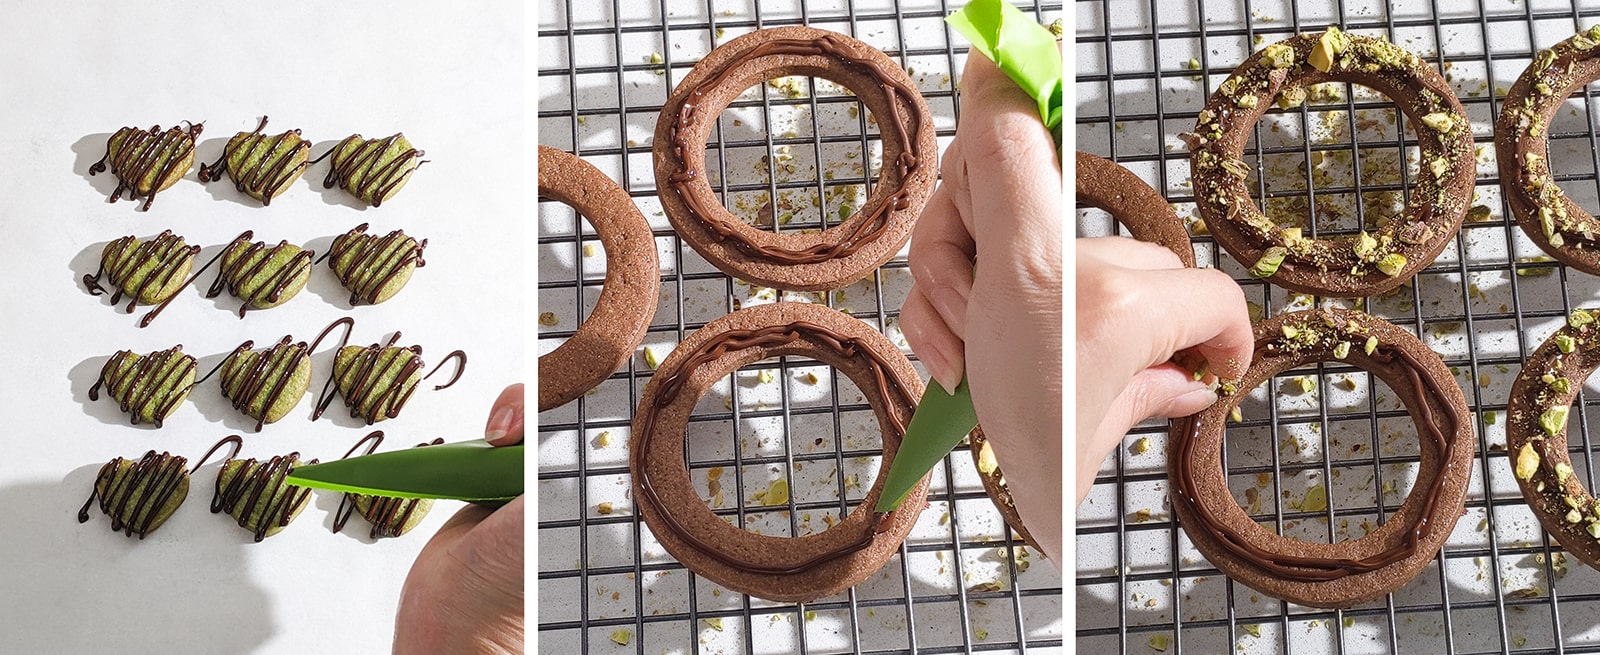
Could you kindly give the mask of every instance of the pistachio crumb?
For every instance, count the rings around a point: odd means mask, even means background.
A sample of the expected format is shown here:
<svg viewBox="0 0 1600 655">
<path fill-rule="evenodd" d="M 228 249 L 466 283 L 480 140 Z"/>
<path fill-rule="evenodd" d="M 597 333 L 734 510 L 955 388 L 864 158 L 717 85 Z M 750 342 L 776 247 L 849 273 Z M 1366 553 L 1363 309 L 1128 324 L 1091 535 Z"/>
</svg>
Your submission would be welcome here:
<svg viewBox="0 0 1600 655">
<path fill-rule="evenodd" d="M 547 326 L 553 326 L 558 324 L 559 320 L 555 313 L 546 311 L 548 312 L 542 312 L 539 317 L 539 324 Z"/>
<path fill-rule="evenodd" d="M 648 346 L 643 347 L 643 353 L 645 362 L 649 368 L 653 370 L 658 368 L 660 362 L 654 350 Z"/>
<path fill-rule="evenodd" d="M 1287 255 L 1286 248 L 1279 246 L 1273 246 L 1268 248 L 1251 268 L 1249 272 L 1254 278 L 1264 278 L 1269 277 L 1276 273 Z"/>
<path fill-rule="evenodd" d="M 631 639 L 632 635 L 631 631 L 624 629 L 616 629 L 610 635 L 610 640 L 616 644 L 624 646 L 628 645 Z"/>
<path fill-rule="evenodd" d="M 1375 351 L 1379 343 L 1377 337 L 1373 336 L 1369 336 L 1364 346 L 1364 351 L 1366 355 L 1371 356 Z"/>
<path fill-rule="evenodd" d="M 1536 472 L 1540 461 L 1537 451 L 1533 448 L 1531 443 L 1524 443 L 1519 450 L 1516 460 L 1514 473 L 1518 480 L 1530 480 Z"/>
<path fill-rule="evenodd" d="M 1335 359 L 1343 359 L 1347 357 L 1350 351 L 1351 343 L 1346 341 L 1342 341 L 1335 345 L 1333 352 Z"/>
<path fill-rule="evenodd" d="M 1539 421 L 1540 426 L 1548 436 L 1554 436 L 1565 428 L 1570 407 L 1566 406 L 1550 407 L 1540 416 Z"/>
<path fill-rule="evenodd" d="M 1343 53 L 1348 48 L 1348 40 L 1337 27 L 1329 26 L 1313 47 L 1308 57 L 1308 62 L 1319 71 L 1326 73 L 1330 71 L 1337 56 Z"/>
<path fill-rule="evenodd" d="M 1424 124 L 1438 132 L 1445 133 L 1449 132 L 1453 129 L 1455 121 L 1452 115 L 1447 112 L 1435 112 L 1423 116 L 1421 120 Z"/>
<path fill-rule="evenodd" d="M 613 504 L 610 502 L 602 502 L 598 504 L 596 509 L 598 514 L 605 515 L 610 515 L 613 511 Z"/>
</svg>

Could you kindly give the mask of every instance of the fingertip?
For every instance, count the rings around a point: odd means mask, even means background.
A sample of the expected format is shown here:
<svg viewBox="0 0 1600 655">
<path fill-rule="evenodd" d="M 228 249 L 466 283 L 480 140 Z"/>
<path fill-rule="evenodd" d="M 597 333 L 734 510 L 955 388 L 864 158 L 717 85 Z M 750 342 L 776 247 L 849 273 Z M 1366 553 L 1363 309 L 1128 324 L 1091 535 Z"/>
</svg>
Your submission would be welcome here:
<svg viewBox="0 0 1600 655">
<path fill-rule="evenodd" d="M 498 446 L 514 445 L 523 441 L 525 432 L 525 408 L 524 387 L 523 383 L 516 383 L 505 388 L 495 400 L 483 436 L 491 445 Z"/>
</svg>

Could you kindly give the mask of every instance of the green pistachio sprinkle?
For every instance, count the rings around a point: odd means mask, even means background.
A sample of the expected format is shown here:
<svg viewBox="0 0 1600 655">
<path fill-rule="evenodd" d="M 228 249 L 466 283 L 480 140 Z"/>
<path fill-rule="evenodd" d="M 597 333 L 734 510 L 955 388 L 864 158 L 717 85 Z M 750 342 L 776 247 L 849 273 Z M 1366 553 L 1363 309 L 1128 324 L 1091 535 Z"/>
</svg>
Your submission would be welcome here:
<svg viewBox="0 0 1600 655">
<path fill-rule="evenodd" d="M 1574 352 L 1576 345 L 1576 341 L 1571 336 L 1563 334 L 1558 334 L 1555 338 L 1555 342 L 1560 352 L 1564 354 L 1568 354 Z"/>
<path fill-rule="evenodd" d="M 1254 278 L 1266 278 L 1275 274 L 1283 262 L 1287 254 L 1287 249 L 1280 246 L 1272 246 L 1267 249 L 1249 271 Z"/>
<path fill-rule="evenodd" d="M 1343 359 L 1347 357 L 1351 348 L 1351 343 L 1346 341 L 1342 341 L 1334 347 L 1333 353 L 1336 359 Z"/>
<path fill-rule="evenodd" d="M 1536 472 L 1541 459 L 1530 443 L 1524 443 L 1517 454 L 1514 473 L 1517 479 L 1526 481 L 1531 479 Z"/>
<path fill-rule="evenodd" d="M 1364 344 L 1364 353 L 1369 356 L 1373 354 L 1379 344 L 1377 337 L 1371 335 Z"/>
<path fill-rule="evenodd" d="M 1574 329 L 1580 329 L 1594 321 L 1594 315 L 1585 309 L 1575 309 L 1569 316 L 1567 321 L 1569 326 Z"/>
<path fill-rule="evenodd" d="M 1454 119 L 1450 113 L 1446 112 L 1435 112 L 1422 116 L 1421 121 L 1427 126 L 1441 133 L 1448 133 L 1454 128 Z"/>
<path fill-rule="evenodd" d="M 1407 260 L 1405 256 L 1399 253 L 1390 253 L 1381 259 L 1377 264 L 1377 268 L 1386 275 L 1392 277 L 1398 276 L 1407 265 Z"/>
<path fill-rule="evenodd" d="M 1565 428 L 1567 421 L 1569 409 L 1568 405 L 1567 406 L 1552 407 L 1547 410 L 1540 416 L 1539 421 L 1540 426 L 1548 436 L 1552 436 L 1556 435 Z"/>
</svg>

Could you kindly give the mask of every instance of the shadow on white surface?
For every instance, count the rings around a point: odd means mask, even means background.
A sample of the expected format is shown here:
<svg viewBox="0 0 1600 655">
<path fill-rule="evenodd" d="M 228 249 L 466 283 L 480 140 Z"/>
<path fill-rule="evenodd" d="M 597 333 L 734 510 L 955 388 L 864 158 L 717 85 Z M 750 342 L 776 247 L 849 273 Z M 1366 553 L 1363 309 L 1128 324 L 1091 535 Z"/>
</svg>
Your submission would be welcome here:
<svg viewBox="0 0 1600 655">
<path fill-rule="evenodd" d="M 86 498 L 102 462 L 79 466 L 57 483 L 41 482 L 0 488 L 0 502 L 7 505 L 8 538 L 0 542 L 0 560 L 28 564 L 0 569 L 0 587 L 28 592 L 4 594 L 0 601 L 7 643 L 52 644 L 50 652 L 68 653 L 157 651 L 168 653 L 236 654 L 254 652 L 274 631 L 271 606 L 265 593 L 252 582 L 238 555 L 251 536 L 243 530 L 226 531 L 195 529 L 198 522 L 223 520 L 209 514 L 208 505 L 218 466 L 213 462 L 192 476 L 188 499 L 165 524 L 142 540 L 109 530 L 109 519 L 94 505 L 88 522 L 78 526 L 75 513 Z M 236 566 L 196 568 L 199 552 Z M 161 643 L 134 643 L 136 635 L 164 634 Z"/>
<path fill-rule="evenodd" d="M 322 528 L 332 534 L 337 512 L 345 494 L 325 491 L 315 491 L 314 496 L 314 507 L 322 514 Z M 352 511 L 351 516 L 346 522 L 342 530 L 334 534 L 338 536 L 350 538 L 363 544 L 375 544 L 378 540 L 371 537 L 371 524 L 357 511 Z M 327 458 L 330 462 L 333 458 Z"/>
<path fill-rule="evenodd" d="M 113 133 L 108 132 L 87 135 L 74 142 L 72 149 L 76 156 L 73 170 L 90 184 L 102 198 L 109 198 L 111 193 L 118 185 L 115 175 L 109 170 L 91 176 L 88 169 L 106 155 L 108 142 Z"/>
<path fill-rule="evenodd" d="M 113 346 L 108 352 L 81 361 L 69 371 L 68 376 L 74 399 L 83 405 L 86 414 L 106 424 L 129 426 L 136 429 L 155 430 L 154 426 L 148 423 L 131 425 L 132 416 L 120 410 L 118 401 L 110 397 L 104 388 L 99 390 L 99 400 L 90 400 L 89 390 L 95 385 L 106 362 L 118 350 Z"/>
</svg>

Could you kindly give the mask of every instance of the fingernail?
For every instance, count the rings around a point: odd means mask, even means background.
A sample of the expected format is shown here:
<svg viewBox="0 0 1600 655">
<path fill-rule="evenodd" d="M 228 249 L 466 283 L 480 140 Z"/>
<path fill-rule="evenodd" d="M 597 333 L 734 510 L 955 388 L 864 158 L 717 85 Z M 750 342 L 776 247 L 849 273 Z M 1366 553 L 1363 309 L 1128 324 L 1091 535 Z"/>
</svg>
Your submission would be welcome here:
<svg viewBox="0 0 1600 655">
<path fill-rule="evenodd" d="M 493 411 L 488 421 L 485 432 L 485 438 L 492 443 L 507 436 L 513 424 L 517 410 L 513 407 L 508 405 L 499 407 Z"/>
<path fill-rule="evenodd" d="M 956 390 L 964 376 L 964 361 L 957 359 L 952 363 L 947 360 L 940 373 L 930 372 L 948 395 L 955 395 Z"/>
</svg>

